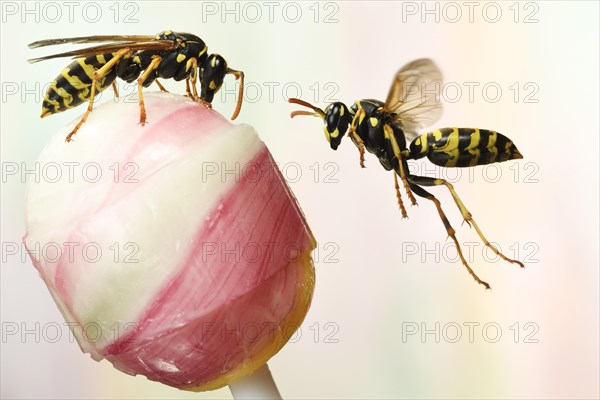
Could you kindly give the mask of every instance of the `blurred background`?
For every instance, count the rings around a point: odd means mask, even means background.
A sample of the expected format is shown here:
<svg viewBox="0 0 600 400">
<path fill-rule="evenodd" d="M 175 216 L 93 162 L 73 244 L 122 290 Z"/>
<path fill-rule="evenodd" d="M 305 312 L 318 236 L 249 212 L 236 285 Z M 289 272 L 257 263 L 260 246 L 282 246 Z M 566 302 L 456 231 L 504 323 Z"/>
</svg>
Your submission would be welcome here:
<svg viewBox="0 0 600 400">
<path fill-rule="evenodd" d="M 64 48 L 27 50 L 28 42 L 57 37 L 117 34 L 153 34 L 167 29 L 196 33 L 234 68 L 244 70 L 247 80 L 244 106 L 238 120 L 255 126 L 272 152 L 299 201 L 319 243 L 316 253 L 317 284 L 311 310 L 297 335 L 269 364 L 284 398 L 599 398 L 598 137 L 599 6 L 597 2 L 166 2 L 6 2 L 2 3 L 1 46 L 2 261 L 1 276 L 1 398 L 156 399 L 232 398 L 227 388 L 207 393 L 188 393 L 116 371 L 107 361 L 94 362 L 74 343 L 55 304 L 23 249 L 11 251 L 24 235 L 25 168 L 30 168 L 52 134 L 85 111 L 84 107 L 42 120 L 38 119 L 45 87 L 69 61 L 61 58 L 29 66 L 25 60 Z M 299 97 L 322 107 L 336 99 L 349 105 L 359 98 L 385 98 L 395 72 L 404 64 L 419 57 L 432 57 L 444 73 L 444 114 L 435 127 L 456 126 L 494 129 L 512 138 L 525 159 L 486 167 L 446 171 L 420 159 L 410 167 L 416 173 L 449 179 L 490 241 L 526 264 L 525 270 L 504 262 L 485 250 L 474 231 L 465 225 L 446 188 L 434 188 L 476 273 L 493 286 L 491 292 L 476 284 L 461 265 L 432 204 L 422 199 L 417 207 L 408 207 L 409 219 L 402 219 L 397 206 L 391 173 L 384 171 L 374 157 L 367 156 L 365 170 L 359 167 L 357 149 L 346 139 L 335 153 L 324 140 L 321 121 L 313 118 L 289 119 L 288 97 Z M 214 108 L 228 117 L 234 109 L 236 84 L 230 76 L 214 103 Z M 184 94 L 184 84 L 163 80 L 168 89 Z M 122 97 L 135 93 L 135 87 L 119 82 Z M 113 101 L 113 94 L 107 90 L 98 101 Z"/>
</svg>

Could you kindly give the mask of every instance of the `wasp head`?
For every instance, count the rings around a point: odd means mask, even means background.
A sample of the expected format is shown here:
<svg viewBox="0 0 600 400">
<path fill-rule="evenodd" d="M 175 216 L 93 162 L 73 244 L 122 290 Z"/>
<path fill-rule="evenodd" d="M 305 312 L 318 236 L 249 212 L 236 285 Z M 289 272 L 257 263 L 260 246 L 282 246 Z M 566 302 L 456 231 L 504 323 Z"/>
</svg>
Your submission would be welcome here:
<svg viewBox="0 0 600 400">
<path fill-rule="evenodd" d="M 327 106 L 325 111 L 299 99 L 291 98 L 287 101 L 291 103 L 298 104 L 310 108 L 314 112 L 304 111 L 295 111 L 291 113 L 291 118 L 300 115 L 308 115 L 320 117 L 324 120 L 324 130 L 325 136 L 330 145 L 333 150 L 337 150 L 340 143 L 347 130 L 352 119 L 352 115 L 349 109 L 342 102 L 334 102 Z"/>
</svg>

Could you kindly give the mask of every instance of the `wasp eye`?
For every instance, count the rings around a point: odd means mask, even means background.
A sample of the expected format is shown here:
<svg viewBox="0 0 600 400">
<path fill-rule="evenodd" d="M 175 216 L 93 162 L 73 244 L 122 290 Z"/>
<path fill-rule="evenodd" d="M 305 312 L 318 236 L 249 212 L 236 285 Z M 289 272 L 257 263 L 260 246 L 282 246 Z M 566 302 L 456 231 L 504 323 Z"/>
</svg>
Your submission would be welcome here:
<svg viewBox="0 0 600 400">
<path fill-rule="evenodd" d="M 325 122 L 327 126 L 327 128 L 329 132 L 333 132 L 337 127 L 339 121 L 340 113 L 340 108 L 337 103 L 332 103 L 334 104 L 330 105 L 326 111 Z"/>
</svg>

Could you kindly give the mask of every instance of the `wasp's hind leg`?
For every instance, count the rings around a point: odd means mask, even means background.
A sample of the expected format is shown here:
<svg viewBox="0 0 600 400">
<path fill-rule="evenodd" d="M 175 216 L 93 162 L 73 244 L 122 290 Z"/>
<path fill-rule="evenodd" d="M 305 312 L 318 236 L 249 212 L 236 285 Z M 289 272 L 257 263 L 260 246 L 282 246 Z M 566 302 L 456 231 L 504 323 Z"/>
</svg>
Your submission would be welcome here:
<svg viewBox="0 0 600 400">
<path fill-rule="evenodd" d="M 93 73 L 90 92 L 90 98 L 87 109 L 81 119 L 75 127 L 66 137 L 65 141 L 69 143 L 80 128 L 87 119 L 93 108 L 94 100 L 96 93 L 96 83 L 108 75 L 113 69 L 120 59 L 127 55 L 131 54 L 131 50 L 127 48 L 120 50 L 104 65 Z M 112 88 L 115 89 L 116 85 Z"/>
<path fill-rule="evenodd" d="M 443 185 L 448 188 L 466 223 L 474 227 L 477 233 L 484 244 L 486 246 L 491 249 L 494 253 L 506 261 L 512 263 L 517 264 L 524 269 L 524 264 L 520 261 L 508 258 L 487 240 L 474 220 L 470 212 L 466 208 L 451 184 L 444 179 L 425 177 L 411 176 L 411 182 L 425 186 L 436 186 Z"/>
<path fill-rule="evenodd" d="M 420 177 L 409 176 L 410 186 L 413 192 L 419 196 L 432 201 L 435 205 L 439 215 L 445 227 L 448 234 L 454 242 L 459 256 L 463 264 L 466 268 L 471 276 L 475 279 L 476 282 L 482 285 L 487 289 L 490 289 L 490 285 L 478 277 L 468 264 L 463 255 L 462 250 L 455 235 L 455 231 L 449 222 L 441 207 L 439 200 L 434 196 L 416 184 L 414 178 L 418 178 Z"/>
<path fill-rule="evenodd" d="M 153 56 L 152 60 L 147 68 L 140 77 L 137 81 L 138 83 L 138 91 L 140 111 L 140 119 L 139 123 L 144 126 L 146 122 L 146 112 L 143 97 L 142 88 L 145 81 L 155 72 L 162 60 L 162 57 L 158 56 Z"/>
</svg>

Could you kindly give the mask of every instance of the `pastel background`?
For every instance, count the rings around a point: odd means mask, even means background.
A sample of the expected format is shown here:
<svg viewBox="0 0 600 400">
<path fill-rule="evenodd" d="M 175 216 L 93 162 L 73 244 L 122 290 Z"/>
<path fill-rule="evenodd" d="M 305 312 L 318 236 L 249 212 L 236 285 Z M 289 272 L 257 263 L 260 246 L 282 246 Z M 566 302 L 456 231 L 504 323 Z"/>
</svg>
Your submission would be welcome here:
<svg viewBox="0 0 600 400">
<path fill-rule="evenodd" d="M 1 33 L 1 150 L 3 171 L 13 165 L 31 167 L 50 135 L 83 112 L 83 108 L 40 120 L 42 88 L 69 62 L 64 59 L 29 65 L 25 61 L 63 48 L 28 50 L 26 44 L 44 38 L 109 34 L 152 34 L 166 29 L 194 32 L 206 41 L 211 51 L 223 54 L 231 66 L 247 73 L 247 95 L 239 120 L 255 126 L 281 166 L 320 244 L 316 258 L 317 284 L 312 307 L 297 337 L 268 363 L 285 398 L 599 398 L 598 147 L 598 68 L 599 7 L 597 2 L 474 2 L 472 8 L 461 2 L 356 2 L 291 3 L 177 2 L 74 3 L 72 21 L 65 3 L 56 3 L 61 16 L 44 2 L 3 2 Z M 355 99 L 372 97 L 384 100 L 395 72 L 405 63 L 424 56 L 436 60 L 445 77 L 444 114 L 435 127 L 456 126 L 491 128 L 508 135 L 517 145 L 525 159 L 485 169 L 442 171 L 421 160 L 414 165 L 422 172 L 446 174 L 489 239 L 526 262 L 526 270 L 498 261 L 483 249 L 474 231 L 461 224 L 461 217 L 445 188 L 434 189 L 464 246 L 472 246 L 471 266 L 494 290 L 486 291 L 472 280 L 458 261 L 433 206 L 424 200 L 408 210 L 409 220 L 400 219 L 391 178 L 373 157 L 367 157 L 367 169 L 359 169 L 357 151 L 348 140 L 334 153 L 323 139 L 321 122 L 312 118 L 290 120 L 287 96 L 298 96 L 322 106 L 333 98 L 351 104 Z M 120 373 L 107 362 L 95 363 L 70 340 L 68 330 L 41 279 L 23 252 L 7 255 L 6 246 L 20 241 L 25 229 L 23 211 L 26 185 L 19 175 L 2 176 L 1 356 L 1 398 L 166 399 L 232 398 L 228 389 L 205 393 L 188 393 Z M 213 107 L 228 116 L 234 108 L 233 79 L 228 77 L 226 96 L 218 95 Z M 169 89 L 183 93 L 184 85 L 166 81 Z M 106 92 L 99 101 L 112 101 L 112 94 Z M 120 82 L 123 94 L 134 93 Z M 60 325 L 59 338 L 50 327 Z"/>
</svg>

